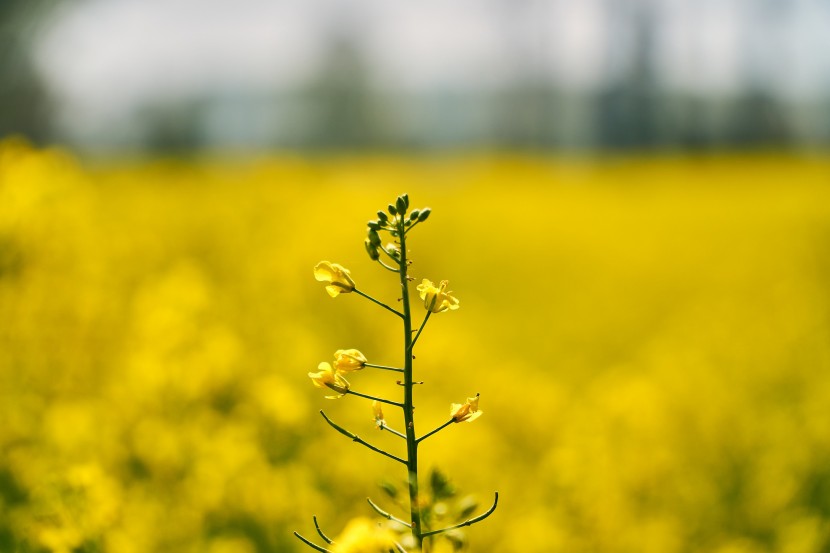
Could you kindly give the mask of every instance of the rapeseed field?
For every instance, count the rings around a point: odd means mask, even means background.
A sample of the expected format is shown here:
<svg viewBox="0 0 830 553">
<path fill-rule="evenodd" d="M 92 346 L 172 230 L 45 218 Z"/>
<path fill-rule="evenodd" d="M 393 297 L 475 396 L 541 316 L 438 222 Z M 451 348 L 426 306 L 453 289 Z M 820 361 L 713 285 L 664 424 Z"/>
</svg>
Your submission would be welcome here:
<svg viewBox="0 0 830 553">
<path fill-rule="evenodd" d="M 320 409 L 391 451 L 401 447 L 393 435 L 375 430 L 370 406 L 354 396 L 328 401 L 306 376 L 332 351 L 356 346 L 379 362 L 397 354 L 399 335 L 370 303 L 348 295 L 331 300 L 311 273 L 321 258 L 344 264 L 364 289 L 394 305 L 397 288 L 365 254 L 365 224 L 389 199 L 404 192 L 433 215 L 411 242 L 414 276 L 450 280 L 461 309 L 430 324 L 419 343 L 417 410 L 424 430 L 445 422 L 450 399 L 480 393 L 484 415 L 472 425 L 454 425 L 424 444 L 420 466 L 447 474 L 463 499 L 485 509 L 499 489 L 499 510 L 466 532 L 466 551 L 502 553 L 819 553 L 830 547 L 830 161 L 787 155 L 650 156 L 555 159 L 517 155 L 308 157 L 281 155 L 242 162 L 208 158 L 84 164 L 61 150 L 36 150 L 17 141 L 0 143 L 0 552 L 251 553 L 305 551 L 291 531 L 314 534 L 311 513 L 333 534 L 373 514 L 364 498 L 404 487 L 399 467 L 334 433 L 316 413 Z M 361 373 L 363 391 L 392 395 L 388 378 Z"/>
</svg>

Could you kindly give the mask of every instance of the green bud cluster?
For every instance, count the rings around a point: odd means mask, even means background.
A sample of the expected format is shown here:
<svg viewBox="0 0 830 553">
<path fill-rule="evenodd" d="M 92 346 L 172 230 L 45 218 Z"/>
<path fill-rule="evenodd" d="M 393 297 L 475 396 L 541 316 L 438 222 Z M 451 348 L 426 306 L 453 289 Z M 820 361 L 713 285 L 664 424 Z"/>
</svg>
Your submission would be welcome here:
<svg viewBox="0 0 830 553">
<path fill-rule="evenodd" d="M 410 227 L 418 223 L 426 221 L 431 211 L 430 208 L 416 209 L 409 210 L 410 203 L 408 194 L 402 194 L 396 198 L 395 202 L 388 204 L 386 211 L 381 210 L 377 212 L 377 219 L 367 221 L 367 238 L 365 242 L 365 247 L 370 258 L 374 261 L 380 260 L 380 253 L 383 249 L 381 245 L 380 231 L 388 231 L 393 238 L 399 238 L 401 231 L 401 226 Z M 387 251 L 394 258 L 394 254 Z"/>
</svg>

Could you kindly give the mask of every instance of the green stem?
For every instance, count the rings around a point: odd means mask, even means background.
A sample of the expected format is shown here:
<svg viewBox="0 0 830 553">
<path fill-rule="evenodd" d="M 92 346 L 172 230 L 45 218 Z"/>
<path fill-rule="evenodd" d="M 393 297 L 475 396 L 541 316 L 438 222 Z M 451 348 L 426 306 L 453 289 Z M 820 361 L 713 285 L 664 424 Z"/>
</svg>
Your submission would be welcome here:
<svg viewBox="0 0 830 553">
<path fill-rule="evenodd" d="M 399 273 L 399 269 L 396 269 L 390 266 L 385 264 L 382 260 L 378 258 L 377 260 L 379 264 L 388 270 L 392 272 Z"/>
<path fill-rule="evenodd" d="M 404 439 L 406 439 L 406 435 L 390 427 L 384 422 L 378 427 L 382 430 L 384 430 L 388 431 L 393 434 Z"/>
<path fill-rule="evenodd" d="M 372 400 L 391 405 L 399 407 L 404 407 L 404 404 L 390 400 L 357 392 L 350 390 L 346 390 L 345 394 L 358 396 L 363 398 Z"/>
<path fill-rule="evenodd" d="M 315 544 L 304 537 L 295 531 L 294 534 L 295 536 L 307 545 L 317 551 L 325 553 L 330 553 L 330 551 Z"/>
<path fill-rule="evenodd" d="M 399 368 L 374 364 L 364 363 L 364 366 L 367 367 L 380 369 L 399 372 L 403 373 L 404 371 L 405 370 Z"/>
<path fill-rule="evenodd" d="M 476 517 L 474 517 L 462 523 L 438 530 L 431 531 L 423 533 L 421 537 L 425 537 L 435 535 L 459 528 L 472 525 L 483 520 L 492 514 L 496 509 L 498 502 L 498 492 L 495 492 L 495 499 L 493 505 L 484 513 Z"/>
<path fill-rule="evenodd" d="M 410 524 L 403 520 L 383 510 L 378 506 L 369 498 L 367 498 L 369 505 L 380 515 L 388 519 L 399 523 L 407 527 L 410 527 Z"/>
<path fill-rule="evenodd" d="M 325 535 L 325 534 L 320 527 L 318 523 L 316 515 L 313 518 L 314 524 L 317 531 L 321 538 L 328 544 L 332 544 L 333 542 L 329 537 Z"/>
<path fill-rule="evenodd" d="M 403 222 L 401 219 L 398 224 L 398 230 L 400 242 L 400 259 L 399 259 L 403 314 L 404 350 L 404 415 L 407 446 L 407 460 L 410 506 L 411 532 L 419 552 L 422 546 L 422 526 L 419 502 L 418 463 L 418 444 L 416 436 L 414 420 L 413 387 L 413 363 L 411 351 L 413 342 L 411 310 L 409 296 L 407 267 L 408 269 L 406 240 Z"/>
<path fill-rule="evenodd" d="M 455 422 L 455 420 L 451 418 L 451 419 L 440 426 L 417 439 L 417 442 L 420 442 L 443 429 L 449 425 Z"/>
<path fill-rule="evenodd" d="M 432 313 L 432 311 L 428 311 L 420 327 L 412 341 L 409 347 L 409 351 L 411 351 L 421 334 L 426 324 Z"/>
<path fill-rule="evenodd" d="M 352 291 L 363 297 L 370 300 L 378 305 L 403 318 L 404 316 L 403 314 L 391 307 L 382 302 L 381 302 L 359 290 L 355 287 Z"/>
<path fill-rule="evenodd" d="M 351 432 L 336 424 L 327 417 L 325 413 L 321 410 L 320 412 L 327 423 L 340 433 L 350 438 L 354 441 L 361 444 L 374 451 L 406 465 L 408 465 L 407 461 L 370 444 Z"/>
</svg>

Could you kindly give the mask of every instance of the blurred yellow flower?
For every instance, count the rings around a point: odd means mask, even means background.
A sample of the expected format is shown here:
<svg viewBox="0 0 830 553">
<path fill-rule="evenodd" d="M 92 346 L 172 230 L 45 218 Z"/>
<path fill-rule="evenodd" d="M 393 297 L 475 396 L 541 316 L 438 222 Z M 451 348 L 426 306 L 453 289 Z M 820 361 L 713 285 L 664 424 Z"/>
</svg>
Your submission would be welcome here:
<svg viewBox="0 0 830 553">
<path fill-rule="evenodd" d="M 374 415 L 375 423 L 378 429 L 382 429 L 385 425 L 385 421 L 381 403 L 375 399 L 372 404 Z"/>
<path fill-rule="evenodd" d="M 339 372 L 346 373 L 362 369 L 367 362 L 366 356 L 356 349 L 350 349 L 346 350 L 337 350 L 334 355 L 335 356 L 334 367 L 335 371 Z"/>
<path fill-rule="evenodd" d="M 322 361 L 318 366 L 319 373 L 308 372 L 308 376 L 311 378 L 314 385 L 319 388 L 327 387 L 333 390 L 339 394 L 338 396 L 326 396 L 329 398 L 335 398 L 340 397 L 348 392 L 350 386 L 347 380 L 333 370 L 330 364 Z"/>
<path fill-rule="evenodd" d="M 424 302 L 425 308 L 429 311 L 436 313 L 442 312 L 448 310 L 454 310 L 459 308 L 459 300 L 451 295 L 453 292 L 447 292 L 448 281 L 442 280 L 437 288 L 429 279 L 424 279 L 421 284 L 417 286 L 420 297 Z"/>
<path fill-rule="evenodd" d="M 314 267 L 314 276 L 317 281 L 330 283 L 326 287 L 326 291 L 331 297 L 335 297 L 341 293 L 347 293 L 354 290 L 355 284 L 350 275 L 350 271 L 340 265 L 326 261 L 321 261 Z"/>
<path fill-rule="evenodd" d="M 395 544 L 395 537 L 391 530 L 365 518 L 360 518 L 351 520 L 342 533 L 334 541 L 331 547 L 332 553 L 387 553 L 391 551 L 396 551 Z"/>
<path fill-rule="evenodd" d="M 476 396 L 472 398 L 468 398 L 465 404 L 451 404 L 451 417 L 454 422 L 471 422 L 478 418 L 483 412 L 478 409 L 479 398 L 480 394 L 476 394 Z"/>
</svg>

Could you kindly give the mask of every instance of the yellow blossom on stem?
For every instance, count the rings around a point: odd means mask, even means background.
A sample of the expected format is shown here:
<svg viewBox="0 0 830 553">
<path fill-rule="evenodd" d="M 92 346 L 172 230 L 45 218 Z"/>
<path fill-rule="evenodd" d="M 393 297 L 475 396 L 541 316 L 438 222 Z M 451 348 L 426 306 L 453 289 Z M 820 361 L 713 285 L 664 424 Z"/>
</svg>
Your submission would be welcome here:
<svg viewBox="0 0 830 553">
<path fill-rule="evenodd" d="M 429 279 L 424 279 L 421 284 L 417 286 L 420 297 L 424 302 L 425 308 L 432 313 L 438 313 L 449 310 L 455 310 L 459 308 L 459 300 L 453 296 L 451 292 L 446 291 L 448 286 L 448 281 L 444 280 L 440 282 L 440 284 L 437 288 Z"/>
<path fill-rule="evenodd" d="M 329 283 L 326 287 L 326 291 L 331 297 L 335 297 L 341 293 L 347 293 L 352 292 L 355 288 L 355 284 L 350 275 L 350 271 L 340 265 L 326 261 L 321 261 L 314 267 L 314 276 L 317 281 Z"/>
<path fill-rule="evenodd" d="M 343 373 L 347 373 L 364 368 L 367 362 L 366 356 L 356 349 L 349 349 L 345 350 L 337 350 L 334 355 L 335 356 L 334 367 L 335 371 Z"/>
<path fill-rule="evenodd" d="M 454 422 L 472 422 L 484 412 L 478 409 L 479 398 L 479 394 L 476 394 L 476 396 L 472 398 L 468 398 L 464 404 L 451 404 L 451 417 Z"/>
<path fill-rule="evenodd" d="M 314 385 L 319 388 L 327 387 L 333 390 L 339 394 L 338 396 L 326 396 L 332 399 L 341 397 L 348 392 L 350 386 L 347 380 L 333 370 L 329 363 L 323 362 L 318 365 L 319 372 L 314 373 L 309 371 L 308 376 L 311 378 Z"/>
<path fill-rule="evenodd" d="M 373 411 L 374 415 L 375 423 L 378 429 L 382 429 L 385 425 L 385 420 L 383 412 L 381 403 L 375 399 L 372 404 Z"/>
</svg>

